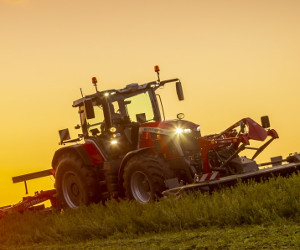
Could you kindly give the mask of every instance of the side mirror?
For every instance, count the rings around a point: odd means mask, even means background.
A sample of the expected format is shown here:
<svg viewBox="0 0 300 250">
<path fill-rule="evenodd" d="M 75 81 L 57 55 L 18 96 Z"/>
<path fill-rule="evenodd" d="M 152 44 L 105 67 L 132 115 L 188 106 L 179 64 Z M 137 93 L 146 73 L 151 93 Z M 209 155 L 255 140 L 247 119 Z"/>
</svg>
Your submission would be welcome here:
<svg viewBox="0 0 300 250">
<path fill-rule="evenodd" d="M 263 128 L 270 128 L 270 124 L 269 117 L 267 116 L 262 116 L 261 119 L 261 123 Z"/>
<path fill-rule="evenodd" d="M 59 130 L 60 142 L 60 143 L 58 144 L 63 145 L 64 141 L 69 140 L 70 140 L 70 134 L 68 128 L 67 129 Z"/>
<path fill-rule="evenodd" d="M 95 115 L 93 105 L 91 100 L 85 100 L 84 103 L 85 110 L 86 116 L 87 119 L 91 119 L 95 118 Z"/>
<path fill-rule="evenodd" d="M 184 100 L 184 96 L 182 86 L 180 81 L 179 81 L 177 82 L 176 83 L 176 90 L 178 98 L 180 101 Z"/>
</svg>

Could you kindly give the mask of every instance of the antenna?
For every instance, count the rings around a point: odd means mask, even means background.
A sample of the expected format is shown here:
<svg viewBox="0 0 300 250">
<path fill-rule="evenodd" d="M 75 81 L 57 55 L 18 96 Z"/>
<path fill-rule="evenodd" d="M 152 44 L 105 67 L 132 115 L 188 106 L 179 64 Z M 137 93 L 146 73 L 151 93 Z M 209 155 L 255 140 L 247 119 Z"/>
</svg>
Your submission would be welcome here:
<svg viewBox="0 0 300 250">
<path fill-rule="evenodd" d="M 97 85 L 97 78 L 96 77 L 92 77 L 92 82 L 95 88 L 96 92 L 98 92 Z"/>
<path fill-rule="evenodd" d="M 82 90 L 82 88 L 80 88 L 80 90 L 82 98 L 84 97 Z"/>
<path fill-rule="evenodd" d="M 155 65 L 154 68 L 154 70 L 157 74 L 158 79 L 158 83 L 160 83 L 160 78 L 159 73 L 160 69 L 158 65 Z"/>
</svg>

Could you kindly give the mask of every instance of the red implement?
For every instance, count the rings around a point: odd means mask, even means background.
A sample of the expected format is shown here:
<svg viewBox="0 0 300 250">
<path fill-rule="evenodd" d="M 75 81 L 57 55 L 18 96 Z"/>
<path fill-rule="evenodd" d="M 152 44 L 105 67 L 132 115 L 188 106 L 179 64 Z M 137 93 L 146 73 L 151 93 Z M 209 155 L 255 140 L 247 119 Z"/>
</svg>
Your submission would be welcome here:
<svg viewBox="0 0 300 250">
<path fill-rule="evenodd" d="M 54 208 L 57 203 L 57 200 L 55 196 L 56 194 L 56 190 L 54 189 L 52 190 L 51 190 L 36 192 L 34 196 L 31 196 L 23 197 L 23 200 L 16 204 L 15 205 L 7 206 L 0 208 L 0 218 L 1 218 L 6 215 L 14 212 L 18 212 L 22 213 L 28 210 L 41 210 L 45 209 L 45 208 L 44 204 L 38 205 L 39 204 L 44 202 L 48 200 L 50 200 L 51 203 Z"/>
</svg>

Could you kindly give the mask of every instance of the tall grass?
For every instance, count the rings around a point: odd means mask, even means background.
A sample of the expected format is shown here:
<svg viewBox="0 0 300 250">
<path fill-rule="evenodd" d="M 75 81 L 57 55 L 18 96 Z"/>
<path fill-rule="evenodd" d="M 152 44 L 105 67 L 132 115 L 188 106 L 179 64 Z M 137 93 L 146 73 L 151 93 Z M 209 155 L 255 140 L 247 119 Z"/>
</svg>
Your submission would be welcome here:
<svg viewBox="0 0 300 250">
<path fill-rule="evenodd" d="M 142 204 L 127 201 L 119 202 L 113 200 L 106 203 L 106 206 L 100 205 L 92 205 L 88 207 L 82 207 L 76 210 L 67 210 L 63 213 L 56 213 L 48 214 L 41 212 L 30 212 L 23 214 L 12 214 L 0 220 L 0 245 L 20 245 L 36 243 L 78 242 L 114 236 L 122 237 L 130 235 L 141 235 L 147 233 L 174 232 L 186 229 L 215 226 L 219 227 L 234 226 L 245 224 L 260 224 L 279 223 L 286 220 L 300 221 L 300 175 L 293 175 L 292 177 L 271 179 L 265 183 L 259 183 L 251 182 L 247 184 L 239 184 L 234 188 L 221 190 L 210 195 L 198 193 L 187 194 L 177 200 L 170 199 L 148 204 Z"/>
</svg>

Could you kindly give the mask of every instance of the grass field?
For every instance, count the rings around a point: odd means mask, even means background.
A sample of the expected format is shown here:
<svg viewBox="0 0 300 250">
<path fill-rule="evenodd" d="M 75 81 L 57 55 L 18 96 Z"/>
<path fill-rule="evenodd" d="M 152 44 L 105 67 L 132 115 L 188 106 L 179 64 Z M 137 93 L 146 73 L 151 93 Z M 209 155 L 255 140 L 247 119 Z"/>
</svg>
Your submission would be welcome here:
<svg viewBox="0 0 300 250">
<path fill-rule="evenodd" d="M 70 242 L 68 243 L 64 242 L 46 243 L 42 242 L 23 246 L 7 245 L 3 249 L 91 249 L 175 249 L 250 249 L 300 249 L 300 225 L 292 222 L 288 222 L 278 225 L 270 225 L 266 226 L 258 225 L 221 228 L 216 227 L 206 228 L 201 228 L 190 230 L 185 230 L 177 232 L 168 232 L 157 234 L 145 234 L 140 236 L 132 235 L 128 236 L 124 235 L 115 235 L 111 237 L 82 241 L 74 243 Z"/>
<path fill-rule="evenodd" d="M 0 221 L 0 249 L 31 248 L 74 248 L 141 249 L 241 249 L 279 249 L 300 249 L 300 176 L 295 175 L 290 178 L 277 178 L 265 183 L 256 183 L 240 184 L 235 188 L 222 190 L 211 195 L 198 193 L 185 195 L 179 200 L 170 199 L 144 205 L 134 202 L 122 202 L 110 201 L 105 205 L 94 205 L 74 210 L 68 210 L 63 213 L 46 214 L 41 212 L 9 215 Z"/>
</svg>

